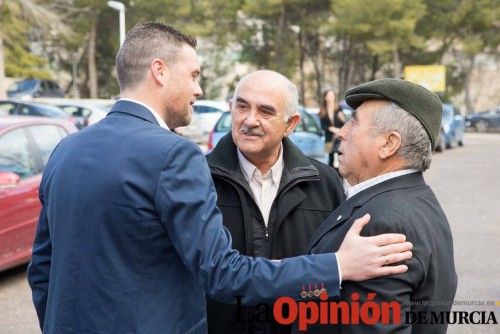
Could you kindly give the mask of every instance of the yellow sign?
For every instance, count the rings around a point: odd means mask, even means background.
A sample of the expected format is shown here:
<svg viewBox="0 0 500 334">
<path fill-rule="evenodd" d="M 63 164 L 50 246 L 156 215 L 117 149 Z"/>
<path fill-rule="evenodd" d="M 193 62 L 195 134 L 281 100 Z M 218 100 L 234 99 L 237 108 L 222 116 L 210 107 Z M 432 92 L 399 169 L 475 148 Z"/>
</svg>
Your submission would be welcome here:
<svg viewBox="0 0 500 334">
<path fill-rule="evenodd" d="M 412 66 L 405 66 L 404 71 L 404 79 L 411 82 L 418 84 L 434 92 L 444 92 L 446 87 L 446 71 L 444 65 L 414 65 Z"/>
</svg>

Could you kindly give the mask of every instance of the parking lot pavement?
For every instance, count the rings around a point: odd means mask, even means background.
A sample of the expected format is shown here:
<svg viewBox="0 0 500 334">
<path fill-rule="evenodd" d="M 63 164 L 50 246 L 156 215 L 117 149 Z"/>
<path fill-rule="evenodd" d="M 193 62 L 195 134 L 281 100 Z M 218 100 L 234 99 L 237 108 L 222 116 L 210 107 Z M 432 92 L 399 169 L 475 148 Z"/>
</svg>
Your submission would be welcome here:
<svg viewBox="0 0 500 334">
<path fill-rule="evenodd" d="M 435 154 L 430 170 L 425 173 L 425 179 L 434 191 L 448 217 L 454 238 L 456 268 L 459 279 L 456 300 L 461 304 L 454 307 L 455 311 L 475 312 L 493 312 L 500 323 L 500 181 L 500 134 L 486 134 L 466 133 L 465 146 Z M 31 300 L 31 294 L 26 281 L 25 265 L 0 274 L 0 334 L 22 334 L 40 333 Z M 500 325 L 463 325 L 451 325 L 448 332 L 453 334 L 500 333 Z M 480 305 L 489 301 L 499 304 L 491 306 Z"/>
</svg>

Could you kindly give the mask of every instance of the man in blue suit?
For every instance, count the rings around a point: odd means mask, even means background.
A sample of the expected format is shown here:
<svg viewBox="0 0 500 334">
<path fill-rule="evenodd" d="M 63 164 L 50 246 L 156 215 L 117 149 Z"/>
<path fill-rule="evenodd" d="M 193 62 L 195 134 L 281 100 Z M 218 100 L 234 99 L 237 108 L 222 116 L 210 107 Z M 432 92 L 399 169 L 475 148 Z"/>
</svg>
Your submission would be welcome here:
<svg viewBox="0 0 500 334">
<path fill-rule="evenodd" d="M 43 333 L 206 333 L 205 292 L 221 301 L 234 302 L 234 295 L 243 295 L 248 303 L 271 301 L 284 294 L 297 297 L 303 284 L 324 283 L 330 295 L 339 295 L 340 280 L 356 280 L 404 272 L 407 266 L 383 266 L 388 262 L 395 263 L 411 257 L 411 244 L 403 242 L 405 236 L 392 234 L 366 238 L 358 236 L 367 218 L 357 222 L 337 253 L 298 257 L 277 261 L 246 257 L 231 249 L 231 237 L 222 224 L 222 217 L 216 206 L 216 195 L 205 157 L 196 145 L 172 133 L 169 129 L 189 124 L 192 112 L 192 104 L 202 93 L 198 80 L 200 69 L 195 50 L 196 40 L 160 23 L 147 23 L 135 27 L 129 32 L 116 58 L 122 97 L 103 121 L 61 141 L 47 164 L 40 187 L 41 212 L 27 277 Z"/>
</svg>

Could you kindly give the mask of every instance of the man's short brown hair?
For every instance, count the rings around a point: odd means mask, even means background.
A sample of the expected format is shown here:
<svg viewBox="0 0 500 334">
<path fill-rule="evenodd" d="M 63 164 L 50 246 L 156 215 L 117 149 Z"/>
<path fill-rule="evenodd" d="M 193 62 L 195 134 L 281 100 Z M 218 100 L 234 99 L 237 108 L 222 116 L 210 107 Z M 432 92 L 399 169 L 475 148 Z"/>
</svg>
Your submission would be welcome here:
<svg viewBox="0 0 500 334">
<path fill-rule="evenodd" d="M 116 59 L 117 73 L 120 86 L 122 90 L 126 88 L 132 88 L 144 80 L 148 69 L 151 63 L 154 58 L 159 58 L 166 61 L 167 65 L 175 63 L 179 48 L 186 44 L 196 49 L 197 42 L 195 38 L 184 34 L 167 25 L 157 22 L 149 22 L 134 26 L 127 34 L 124 42 L 117 54 Z"/>
</svg>

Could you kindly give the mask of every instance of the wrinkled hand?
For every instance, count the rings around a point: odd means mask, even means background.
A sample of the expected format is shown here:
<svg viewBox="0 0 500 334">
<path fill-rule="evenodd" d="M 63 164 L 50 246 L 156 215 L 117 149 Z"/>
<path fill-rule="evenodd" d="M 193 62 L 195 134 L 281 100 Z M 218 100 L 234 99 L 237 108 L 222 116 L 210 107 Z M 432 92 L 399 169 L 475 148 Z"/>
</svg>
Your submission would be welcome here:
<svg viewBox="0 0 500 334">
<path fill-rule="evenodd" d="M 367 214 L 356 220 L 346 235 L 337 253 L 336 253 L 338 264 L 341 270 L 342 280 L 360 281 L 381 276 L 403 273 L 409 269 L 406 265 L 401 265 L 389 266 L 391 264 L 406 260 L 412 257 L 412 244 L 409 242 L 405 242 L 406 238 L 403 234 L 385 234 L 367 237 L 360 236 L 361 229 L 370 221 L 370 215 Z"/>
</svg>

